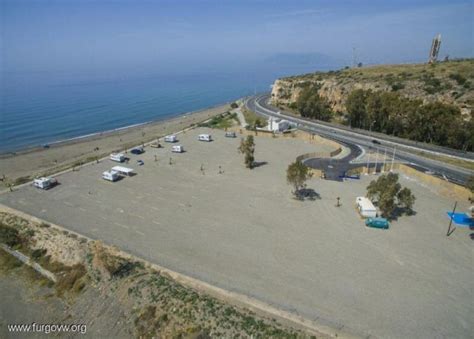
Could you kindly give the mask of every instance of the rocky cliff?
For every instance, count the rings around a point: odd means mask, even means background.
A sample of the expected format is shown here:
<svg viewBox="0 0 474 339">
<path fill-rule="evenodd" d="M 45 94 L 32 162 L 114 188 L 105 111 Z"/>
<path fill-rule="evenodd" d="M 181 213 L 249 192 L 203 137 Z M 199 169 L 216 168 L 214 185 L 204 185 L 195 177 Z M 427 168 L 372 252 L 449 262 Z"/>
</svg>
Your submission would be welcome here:
<svg viewBox="0 0 474 339">
<path fill-rule="evenodd" d="M 272 91 L 272 103 L 279 106 L 293 107 L 302 89 L 315 84 L 320 85 L 319 94 L 326 98 L 335 112 L 345 112 L 345 102 L 349 94 L 355 89 L 370 89 L 374 91 L 394 91 L 405 97 L 421 99 L 425 102 L 440 101 L 458 106 L 465 117 L 469 120 L 474 104 L 474 59 L 444 62 L 434 64 L 414 64 L 374 66 L 339 70 L 338 71 L 320 72 L 284 78 L 275 81 Z"/>
</svg>

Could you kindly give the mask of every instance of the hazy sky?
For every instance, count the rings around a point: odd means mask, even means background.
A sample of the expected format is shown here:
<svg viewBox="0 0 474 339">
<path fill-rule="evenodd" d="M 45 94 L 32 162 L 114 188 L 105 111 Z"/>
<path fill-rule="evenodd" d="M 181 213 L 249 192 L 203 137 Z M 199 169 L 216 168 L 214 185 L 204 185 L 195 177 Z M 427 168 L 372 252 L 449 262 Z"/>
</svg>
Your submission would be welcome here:
<svg viewBox="0 0 474 339">
<path fill-rule="evenodd" d="M 86 70 L 109 69 L 139 70 L 206 69 L 258 64 L 278 53 L 319 53 L 327 55 L 344 64 L 350 64 L 354 45 L 359 60 L 366 64 L 388 62 L 424 61 L 427 57 L 432 38 L 438 33 L 442 34 L 441 56 L 464 57 L 473 56 L 473 1 L 444 1 L 390 0 L 376 1 L 355 0 L 351 1 L 271 1 L 219 0 L 211 1 L 71 0 L 0 0 L 1 32 L 2 43 L 0 55 L 3 69 L 9 71 Z"/>
</svg>

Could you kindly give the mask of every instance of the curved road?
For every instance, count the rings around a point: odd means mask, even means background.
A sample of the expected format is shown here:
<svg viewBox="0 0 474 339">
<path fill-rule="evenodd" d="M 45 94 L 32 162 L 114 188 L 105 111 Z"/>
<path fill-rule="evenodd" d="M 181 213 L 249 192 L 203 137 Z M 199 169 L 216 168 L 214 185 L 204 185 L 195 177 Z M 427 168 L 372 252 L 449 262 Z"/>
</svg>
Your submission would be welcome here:
<svg viewBox="0 0 474 339">
<path fill-rule="evenodd" d="M 439 147 L 435 152 L 434 147 L 417 144 L 416 146 L 410 144 L 410 141 L 400 141 L 387 135 L 386 139 L 379 134 L 375 137 L 350 130 L 346 127 L 340 127 L 307 119 L 296 117 L 273 106 L 268 103 L 270 97 L 269 93 L 248 98 L 245 101 L 245 106 L 249 109 L 261 115 L 278 117 L 298 124 L 298 128 L 336 141 L 346 145 L 351 148 L 351 154 L 354 148 L 365 150 L 371 149 L 383 154 L 387 149 L 387 154 L 391 155 L 395 152 L 395 161 L 404 162 L 408 165 L 419 170 L 424 171 L 458 184 L 465 185 L 469 177 L 474 175 L 474 171 L 462 168 L 436 160 L 429 159 L 418 155 L 412 152 L 424 152 L 464 159 L 470 161 L 474 160 L 474 155 L 471 151 L 466 153 Z M 341 175 L 348 169 L 355 166 L 350 162 L 357 156 L 352 155 L 331 163 L 329 159 L 310 159 L 306 160 L 307 164 L 312 167 L 327 170 L 326 175 L 333 179 Z M 374 137 L 381 143 L 379 144 L 373 144 Z"/>
</svg>

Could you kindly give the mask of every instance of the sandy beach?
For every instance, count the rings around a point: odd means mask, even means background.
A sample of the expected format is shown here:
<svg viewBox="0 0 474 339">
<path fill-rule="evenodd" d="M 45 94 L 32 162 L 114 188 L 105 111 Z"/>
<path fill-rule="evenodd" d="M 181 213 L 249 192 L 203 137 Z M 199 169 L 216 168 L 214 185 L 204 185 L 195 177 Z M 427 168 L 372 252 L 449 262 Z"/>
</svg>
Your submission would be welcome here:
<svg viewBox="0 0 474 339">
<path fill-rule="evenodd" d="M 123 129 L 97 134 L 82 138 L 51 144 L 49 148 L 33 148 L 0 156 L 0 177 L 5 176 L 9 182 L 26 180 L 26 177 L 30 178 L 60 171 L 82 162 L 92 161 L 96 158 L 101 158 L 114 151 L 126 149 L 181 130 L 206 120 L 213 116 L 223 113 L 230 109 L 229 103 L 219 106 L 185 114 L 169 119 Z"/>
</svg>

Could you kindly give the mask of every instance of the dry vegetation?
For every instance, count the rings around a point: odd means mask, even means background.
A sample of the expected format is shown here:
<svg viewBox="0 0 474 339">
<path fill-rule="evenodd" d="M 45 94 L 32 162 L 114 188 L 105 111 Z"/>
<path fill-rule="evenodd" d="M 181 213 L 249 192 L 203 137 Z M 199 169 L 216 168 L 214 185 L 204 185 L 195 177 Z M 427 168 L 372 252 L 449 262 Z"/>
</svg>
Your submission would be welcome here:
<svg viewBox="0 0 474 339">
<path fill-rule="evenodd" d="M 438 101 L 449 104 L 453 104 L 460 108 L 463 114 L 468 118 L 471 113 L 474 102 L 474 59 L 468 59 L 432 64 L 417 64 L 383 65 L 355 68 L 350 68 L 334 71 L 312 73 L 284 78 L 278 81 L 272 93 L 275 104 L 290 106 L 296 101 L 299 91 L 318 82 L 322 87 L 319 93 L 326 98 L 335 112 L 345 112 L 345 100 L 352 90 L 360 88 L 378 91 L 389 91 L 396 92 L 405 97 L 421 99 L 426 102 Z"/>
<path fill-rule="evenodd" d="M 308 337 L 307 333 L 283 326 L 274 319 L 263 318 L 248 310 L 234 307 L 215 298 L 182 285 L 163 273 L 148 267 L 143 262 L 132 259 L 115 248 L 107 246 L 98 241 L 90 241 L 44 223 L 38 224 L 7 213 L 0 212 L 0 241 L 26 254 L 44 268 L 55 273 L 58 281 L 54 286 L 58 296 L 66 299 L 69 303 L 73 303 L 83 296 L 86 289 L 95 289 L 117 300 L 129 313 L 126 317 L 133 320 L 130 324 L 132 333 L 141 338 L 162 337 L 283 337 L 287 338 Z M 17 260 L 1 250 L 0 263 L 3 271 L 14 270 L 24 266 Z M 72 253 L 67 255 L 58 248 L 63 246 Z M 29 274 L 39 275 L 31 269 Z"/>
</svg>

